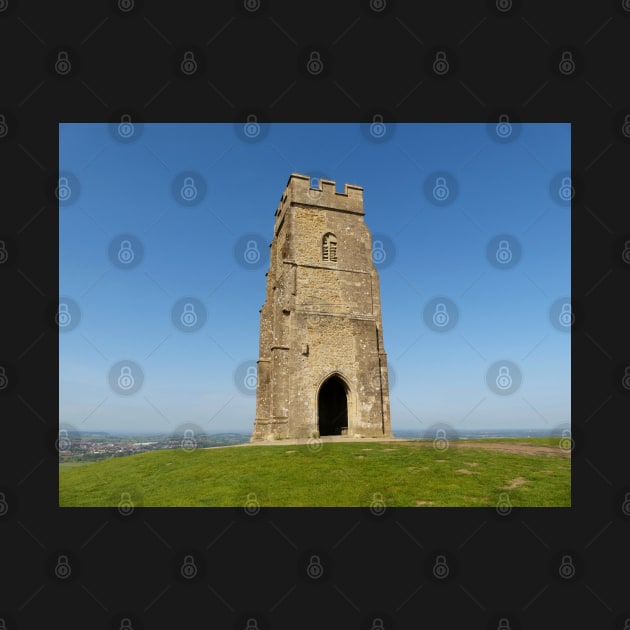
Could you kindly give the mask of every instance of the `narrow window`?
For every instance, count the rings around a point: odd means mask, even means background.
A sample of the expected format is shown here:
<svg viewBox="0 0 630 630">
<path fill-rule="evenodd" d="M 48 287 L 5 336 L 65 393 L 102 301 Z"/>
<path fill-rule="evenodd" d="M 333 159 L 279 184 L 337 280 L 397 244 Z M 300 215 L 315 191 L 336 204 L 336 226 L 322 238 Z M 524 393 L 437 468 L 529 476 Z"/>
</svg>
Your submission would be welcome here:
<svg viewBox="0 0 630 630">
<path fill-rule="evenodd" d="M 324 235 L 322 242 L 322 261 L 337 262 L 337 240 L 333 233 L 328 233 Z"/>
</svg>

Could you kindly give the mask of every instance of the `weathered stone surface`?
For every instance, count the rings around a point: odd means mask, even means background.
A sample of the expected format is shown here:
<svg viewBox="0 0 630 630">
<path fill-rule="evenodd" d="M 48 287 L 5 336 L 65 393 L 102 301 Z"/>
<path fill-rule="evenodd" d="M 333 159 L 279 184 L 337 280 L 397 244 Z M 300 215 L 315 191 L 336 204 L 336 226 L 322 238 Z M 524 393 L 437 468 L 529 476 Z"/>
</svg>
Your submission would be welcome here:
<svg viewBox="0 0 630 630">
<path fill-rule="evenodd" d="M 334 181 L 320 180 L 319 189 L 311 189 L 309 176 L 292 173 L 277 209 L 267 280 L 266 299 L 261 311 L 256 416 L 251 441 L 331 435 L 391 436 L 387 359 L 383 343 L 379 281 L 373 262 L 371 235 L 364 221 L 363 188 L 345 183 L 344 193 L 337 193 Z"/>
</svg>

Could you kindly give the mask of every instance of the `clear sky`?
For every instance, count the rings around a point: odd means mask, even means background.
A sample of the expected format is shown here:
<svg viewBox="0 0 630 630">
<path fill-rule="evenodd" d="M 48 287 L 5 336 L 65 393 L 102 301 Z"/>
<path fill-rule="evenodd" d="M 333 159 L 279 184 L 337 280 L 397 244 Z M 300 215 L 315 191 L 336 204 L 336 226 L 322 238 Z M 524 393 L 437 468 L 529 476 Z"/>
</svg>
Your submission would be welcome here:
<svg viewBox="0 0 630 630">
<path fill-rule="evenodd" d="M 251 432 L 255 415 L 255 393 L 250 376 L 258 356 L 259 312 L 263 302 L 274 213 L 291 172 L 335 180 L 340 192 L 345 182 L 364 186 L 365 220 L 373 235 L 374 259 L 380 275 L 384 340 L 390 368 L 392 429 L 424 430 L 441 422 L 460 432 L 472 429 L 538 428 L 549 431 L 570 421 L 570 124 L 379 124 L 257 124 L 254 119 L 248 124 L 64 124 L 60 124 L 60 424 L 81 430 L 175 432 L 188 425 L 209 433 L 225 431 Z"/>
</svg>

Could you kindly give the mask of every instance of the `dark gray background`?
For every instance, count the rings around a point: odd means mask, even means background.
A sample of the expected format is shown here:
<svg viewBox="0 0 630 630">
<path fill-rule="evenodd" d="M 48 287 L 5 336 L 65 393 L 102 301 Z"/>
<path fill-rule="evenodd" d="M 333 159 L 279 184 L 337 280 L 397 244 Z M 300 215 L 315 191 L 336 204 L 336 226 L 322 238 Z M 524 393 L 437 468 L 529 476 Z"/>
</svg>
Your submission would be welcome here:
<svg viewBox="0 0 630 630">
<path fill-rule="evenodd" d="M 0 0 L 0 122 L 0 236 L 8 256 L 0 265 L 2 334 L 0 364 L 6 377 L 0 396 L 0 609 L 5 628 L 116 628 L 164 628 L 246 628 L 250 617 L 258 628 L 380 628 L 424 628 L 622 628 L 629 617 L 630 515 L 622 510 L 630 484 L 628 449 L 630 391 L 621 383 L 630 359 L 627 330 L 630 263 L 621 256 L 630 235 L 627 195 L 630 137 L 622 125 L 630 111 L 630 2 L 609 2 L 411 2 L 391 1 L 301 3 L 284 1 L 239 2 L 165 3 L 118 1 L 34 3 Z M 124 112 L 135 122 L 204 121 L 244 122 L 251 113 L 261 122 L 304 121 L 369 121 L 379 112 L 387 123 L 419 121 L 495 121 L 503 113 L 513 121 L 569 121 L 573 123 L 573 337 L 573 507 L 569 509 L 514 509 L 506 516 L 493 509 L 387 509 L 379 516 L 366 509 L 261 510 L 251 516 L 243 509 L 136 509 L 128 517 L 113 509 L 62 509 L 57 508 L 58 333 L 54 319 L 57 302 L 57 123 L 61 121 L 118 121 Z M 189 77 L 178 70 L 185 50 L 194 50 L 198 70 Z M 182 579 L 179 569 L 185 555 L 193 555 L 198 571 L 193 580 Z M 433 74 L 435 52 L 445 50 L 450 67 L 446 75 Z M 311 51 L 319 51 L 323 71 L 315 77 L 305 70 Z M 53 69 L 60 51 L 68 52 L 71 71 L 62 77 Z M 313 555 L 320 557 L 323 575 L 312 581 L 305 569 Z M 67 555 L 71 576 L 60 580 L 54 571 L 60 555 Z M 450 571 L 444 580 L 434 578 L 435 557 L 444 556 Z M 558 69 L 564 51 L 571 52 L 575 66 L 567 76 Z M 575 570 L 564 580 L 558 568 L 568 554 Z"/>
</svg>

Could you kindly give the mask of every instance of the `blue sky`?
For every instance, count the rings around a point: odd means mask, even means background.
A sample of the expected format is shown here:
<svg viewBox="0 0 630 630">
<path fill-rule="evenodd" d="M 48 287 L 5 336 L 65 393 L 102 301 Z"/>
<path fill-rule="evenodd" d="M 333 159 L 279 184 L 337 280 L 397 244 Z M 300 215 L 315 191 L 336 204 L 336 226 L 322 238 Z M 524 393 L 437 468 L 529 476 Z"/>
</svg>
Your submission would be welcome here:
<svg viewBox="0 0 630 630">
<path fill-rule="evenodd" d="M 259 124 L 254 119 L 248 128 L 242 124 L 60 124 L 60 425 L 81 430 L 175 432 L 189 425 L 205 432 L 252 431 L 256 396 L 243 382 L 258 357 L 259 311 L 265 297 L 265 277 L 276 209 L 291 171 L 334 180 L 340 192 L 345 182 L 364 186 L 365 220 L 372 233 L 380 278 L 384 340 L 392 375 L 391 400 L 392 428 L 423 431 L 440 422 L 459 432 L 480 428 L 537 428 L 548 431 L 570 422 L 570 202 L 570 125 L 562 123 L 503 125 L 455 124 Z M 194 314 L 182 321 L 183 309 Z"/>
</svg>

